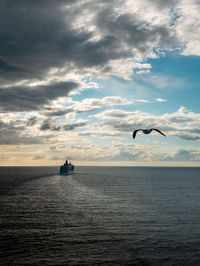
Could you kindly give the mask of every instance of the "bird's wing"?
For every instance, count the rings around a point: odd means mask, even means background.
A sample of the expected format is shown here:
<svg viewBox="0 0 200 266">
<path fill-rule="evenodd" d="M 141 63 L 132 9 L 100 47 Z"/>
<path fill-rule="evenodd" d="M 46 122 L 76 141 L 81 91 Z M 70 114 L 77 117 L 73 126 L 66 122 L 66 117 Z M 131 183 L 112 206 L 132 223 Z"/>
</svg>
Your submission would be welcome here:
<svg viewBox="0 0 200 266">
<path fill-rule="evenodd" d="M 135 138 L 138 131 L 142 130 L 143 129 L 138 129 L 134 131 L 133 134 L 133 138 Z"/>
<path fill-rule="evenodd" d="M 167 136 L 159 130 L 154 128 L 151 130 L 154 130 L 163 135 L 163 136 Z"/>
</svg>

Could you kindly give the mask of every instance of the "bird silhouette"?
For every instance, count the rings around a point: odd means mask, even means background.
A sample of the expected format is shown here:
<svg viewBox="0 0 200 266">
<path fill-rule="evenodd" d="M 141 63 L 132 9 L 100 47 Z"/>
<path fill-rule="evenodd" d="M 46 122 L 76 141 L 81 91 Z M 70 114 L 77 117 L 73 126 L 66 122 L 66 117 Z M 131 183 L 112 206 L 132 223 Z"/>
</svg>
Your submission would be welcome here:
<svg viewBox="0 0 200 266">
<path fill-rule="evenodd" d="M 150 128 L 152 129 L 138 129 L 133 132 L 133 138 L 135 138 L 138 131 L 142 131 L 144 134 L 148 134 L 152 132 L 154 130 L 163 135 L 163 136 L 167 136 L 159 130 L 155 128 Z"/>
</svg>

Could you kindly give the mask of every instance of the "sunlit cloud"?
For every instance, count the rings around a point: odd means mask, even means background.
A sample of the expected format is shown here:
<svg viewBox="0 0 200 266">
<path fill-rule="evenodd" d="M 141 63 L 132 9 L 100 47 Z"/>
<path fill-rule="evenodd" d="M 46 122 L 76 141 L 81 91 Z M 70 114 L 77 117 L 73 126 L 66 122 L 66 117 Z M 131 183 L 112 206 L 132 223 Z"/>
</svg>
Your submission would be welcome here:
<svg viewBox="0 0 200 266">
<path fill-rule="evenodd" d="M 0 32 L 1 42 L 0 69 L 0 143 L 3 148 L 0 158 L 1 164 L 24 161 L 37 163 L 41 161 L 48 162 L 56 158 L 60 160 L 67 156 L 79 160 L 114 160 L 159 161 L 159 157 L 166 161 L 199 161 L 199 151 L 194 144 L 200 141 L 200 116 L 198 108 L 192 110 L 179 99 L 174 99 L 172 110 L 170 94 L 177 90 L 184 93 L 184 89 L 193 90 L 190 95 L 194 99 L 197 91 L 184 73 L 178 74 L 171 71 L 162 72 L 159 68 L 159 62 L 171 54 L 177 59 L 185 57 L 200 56 L 200 4 L 198 0 L 153 0 L 136 1 L 126 0 L 109 1 L 101 0 L 88 0 L 72 1 L 5 1 L 0 10 L 2 25 Z M 154 132 L 149 136 L 153 141 L 144 145 L 130 142 L 131 132 L 137 128 L 148 128 L 156 126 L 167 134 L 168 139 L 158 141 Z M 183 147 L 175 143 L 174 139 L 180 141 Z M 142 134 L 137 137 L 141 144 Z M 154 61 L 158 65 L 153 69 Z M 167 144 L 172 150 L 166 149 Z"/>
</svg>

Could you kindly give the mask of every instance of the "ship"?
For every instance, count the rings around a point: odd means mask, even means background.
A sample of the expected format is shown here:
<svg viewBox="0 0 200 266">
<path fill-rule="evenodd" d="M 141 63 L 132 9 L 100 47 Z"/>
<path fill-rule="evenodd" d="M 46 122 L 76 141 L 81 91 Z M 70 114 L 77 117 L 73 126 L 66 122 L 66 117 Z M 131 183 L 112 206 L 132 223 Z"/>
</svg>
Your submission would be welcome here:
<svg viewBox="0 0 200 266">
<path fill-rule="evenodd" d="M 61 166 L 60 167 L 60 175 L 67 175 L 75 173 L 74 172 L 75 165 L 74 167 L 73 163 L 72 165 L 70 161 L 69 164 L 67 160 L 66 160 L 65 164 Z"/>
</svg>

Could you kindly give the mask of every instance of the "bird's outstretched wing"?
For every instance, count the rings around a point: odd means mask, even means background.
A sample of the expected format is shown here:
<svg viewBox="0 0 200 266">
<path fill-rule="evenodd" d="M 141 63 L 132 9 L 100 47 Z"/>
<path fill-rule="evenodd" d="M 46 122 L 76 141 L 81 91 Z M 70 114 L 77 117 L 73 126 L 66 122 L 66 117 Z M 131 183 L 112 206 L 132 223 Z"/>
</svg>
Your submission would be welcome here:
<svg viewBox="0 0 200 266">
<path fill-rule="evenodd" d="M 159 130 L 155 128 L 151 129 L 154 130 L 163 135 L 163 136 L 167 136 Z"/>
<path fill-rule="evenodd" d="M 135 138 L 138 131 L 143 130 L 141 129 L 137 129 L 139 130 L 135 130 L 133 133 L 133 138 Z"/>
</svg>

